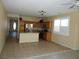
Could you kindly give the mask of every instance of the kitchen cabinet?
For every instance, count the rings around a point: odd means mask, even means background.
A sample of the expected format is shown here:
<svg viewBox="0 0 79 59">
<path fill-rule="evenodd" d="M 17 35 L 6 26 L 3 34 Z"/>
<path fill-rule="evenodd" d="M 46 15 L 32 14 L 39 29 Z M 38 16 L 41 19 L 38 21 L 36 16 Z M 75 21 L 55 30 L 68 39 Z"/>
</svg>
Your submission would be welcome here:
<svg viewBox="0 0 79 59">
<path fill-rule="evenodd" d="M 46 22 L 45 22 L 47 29 L 48 27 L 48 32 L 45 32 L 44 35 L 44 39 L 48 41 L 51 41 L 52 39 L 52 31 L 51 33 L 52 27 L 52 21 L 48 21 Z"/>
<path fill-rule="evenodd" d="M 44 35 L 44 40 L 51 41 L 52 37 L 52 36 L 51 32 L 45 32 Z"/>
<path fill-rule="evenodd" d="M 24 32 L 24 21 L 20 21 L 19 24 L 19 32 Z"/>
</svg>

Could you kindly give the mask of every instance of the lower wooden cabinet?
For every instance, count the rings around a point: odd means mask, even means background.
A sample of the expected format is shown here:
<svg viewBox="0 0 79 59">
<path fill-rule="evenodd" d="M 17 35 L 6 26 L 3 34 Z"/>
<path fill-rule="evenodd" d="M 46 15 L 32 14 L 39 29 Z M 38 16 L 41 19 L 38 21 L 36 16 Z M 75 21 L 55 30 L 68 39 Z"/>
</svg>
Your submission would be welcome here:
<svg viewBox="0 0 79 59">
<path fill-rule="evenodd" d="M 44 40 L 51 41 L 52 37 L 51 39 L 52 36 L 52 33 L 51 32 L 47 32 L 45 33 L 44 34 Z"/>
</svg>

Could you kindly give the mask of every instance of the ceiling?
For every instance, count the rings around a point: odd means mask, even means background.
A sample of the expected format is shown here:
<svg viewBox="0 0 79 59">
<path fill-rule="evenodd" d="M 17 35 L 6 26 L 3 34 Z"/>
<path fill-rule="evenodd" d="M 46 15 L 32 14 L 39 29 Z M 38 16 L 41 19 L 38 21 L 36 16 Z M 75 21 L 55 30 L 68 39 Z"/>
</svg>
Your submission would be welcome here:
<svg viewBox="0 0 79 59">
<path fill-rule="evenodd" d="M 2 0 L 4 6 L 6 11 L 10 13 L 15 13 L 20 15 L 31 16 L 38 16 L 39 18 L 40 14 L 40 13 L 38 12 L 42 10 L 46 12 L 45 15 L 46 16 L 52 16 L 57 15 L 64 12 L 68 11 L 70 6 L 72 5 L 63 5 L 63 3 L 70 3 L 74 1 L 72 0 Z"/>
</svg>

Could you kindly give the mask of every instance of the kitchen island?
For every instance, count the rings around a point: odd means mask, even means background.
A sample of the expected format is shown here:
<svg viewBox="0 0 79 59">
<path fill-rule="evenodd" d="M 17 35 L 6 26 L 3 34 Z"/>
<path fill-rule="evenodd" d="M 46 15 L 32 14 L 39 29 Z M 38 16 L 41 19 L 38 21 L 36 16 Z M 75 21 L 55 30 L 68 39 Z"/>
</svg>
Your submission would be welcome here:
<svg viewBox="0 0 79 59">
<path fill-rule="evenodd" d="M 27 32 L 22 32 L 21 34 L 20 32 L 19 43 L 28 43 L 35 42 L 39 42 L 39 33 L 37 32 L 29 32 L 25 33 Z"/>
</svg>

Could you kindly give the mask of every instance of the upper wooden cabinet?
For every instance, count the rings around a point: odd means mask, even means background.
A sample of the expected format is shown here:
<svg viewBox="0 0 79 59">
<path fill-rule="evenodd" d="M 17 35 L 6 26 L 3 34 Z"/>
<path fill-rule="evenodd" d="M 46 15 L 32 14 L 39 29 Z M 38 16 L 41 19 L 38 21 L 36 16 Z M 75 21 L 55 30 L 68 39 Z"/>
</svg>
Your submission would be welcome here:
<svg viewBox="0 0 79 59">
<path fill-rule="evenodd" d="M 40 28 L 40 23 L 38 22 L 34 22 L 34 28 Z"/>
<path fill-rule="evenodd" d="M 19 32 L 24 32 L 24 22 L 23 21 L 19 21 Z"/>
<path fill-rule="evenodd" d="M 50 21 L 49 21 L 45 22 L 45 23 L 48 29 L 51 29 L 52 27 L 52 22 Z"/>
</svg>

